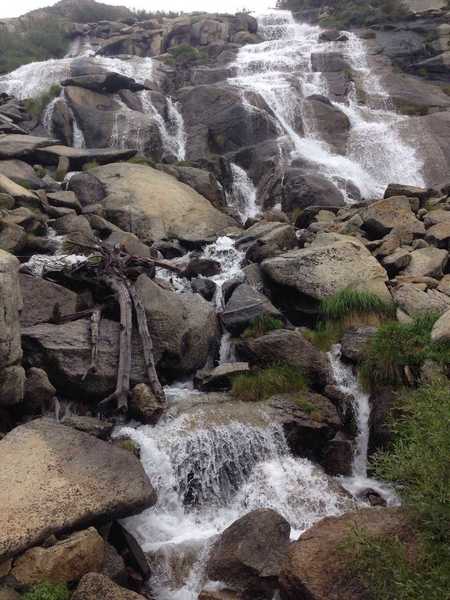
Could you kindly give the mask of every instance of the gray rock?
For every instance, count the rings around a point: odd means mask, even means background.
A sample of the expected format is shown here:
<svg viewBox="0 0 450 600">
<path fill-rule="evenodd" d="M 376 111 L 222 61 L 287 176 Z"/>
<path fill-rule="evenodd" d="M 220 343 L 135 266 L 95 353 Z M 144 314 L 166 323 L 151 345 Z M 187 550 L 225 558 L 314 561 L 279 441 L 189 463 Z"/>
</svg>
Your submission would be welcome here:
<svg viewBox="0 0 450 600">
<path fill-rule="evenodd" d="M 34 420 L 15 429 L 0 441 L 0 498 L 2 509 L 0 516 L 0 559 L 17 554 L 37 544 L 52 534 L 98 522 L 106 522 L 139 512 L 155 503 L 156 495 L 140 463 L 131 453 L 114 447 L 91 436 L 48 420 Z"/>
<path fill-rule="evenodd" d="M 262 593 L 263 596 L 271 594 L 276 587 L 281 565 L 286 558 L 290 533 L 290 525 L 282 516 L 270 509 L 257 509 L 238 519 L 222 533 L 211 549 L 207 565 L 207 574 L 210 579 L 223 582 L 238 590 L 251 594 Z"/>
<path fill-rule="evenodd" d="M 71 170 L 81 169 L 87 163 L 95 161 L 100 165 L 111 163 L 122 160 L 126 161 L 131 158 L 136 154 L 137 150 L 133 149 L 97 148 L 93 147 L 89 148 L 75 148 L 62 145 L 54 145 L 39 149 L 36 153 L 37 158 L 44 164 L 57 165 L 61 158 L 65 158 L 69 160 Z"/>
<path fill-rule="evenodd" d="M 13 364 L 20 360 L 22 355 L 20 337 L 20 333 L 19 312 L 22 308 L 22 297 L 20 288 L 18 275 L 19 261 L 13 256 L 0 249 L 0 370 L 5 367 Z"/>
<path fill-rule="evenodd" d="M 45 371 L 38 368 L 30 368 L 27 373 L 24 395 L 24 403 L 27 413 L 36 414 L 43 414 L 50 406 L 50 404 L 56 393 L 55 387 L 51 384 Z"/>
<path fill-rule="evenodd" d="M 384 236 L 394 229 L 400 227 L 411 232 L 415 236 L 424 235 L 425 231 L 423 223 L 418 220 L 411 209 L 410 200 L 406 197 L 400 196 L 396 196 L 374 202 L 368 208 L 364 209 L 360 213 L 364 221 L 363 227 L 371 235 L 377 238 Z"/>
<path fill-rule="evenodd" d="M 449 255 L 447 251 L 442 249 L 438 249 L 433 247 L 429 247 L 416 250 L 411 253 L 411 259 L 408 266 L 403 270 L 402 274 L 408 276 L 412 276 L 416 277 L 421 276 L 428 276 L 440 278 L 442 276 L 447 264 Z"/>
<path fill-rule="evenodd" d="M 196 373 L 194 380 L 195 386 L 202 391 L 223 391 L 228 390 L 232 387 L 233 378 L 238 375 L 249 372 L 249 365 L 245 362 L 233 362 L 220 365 L 212 369 L 204 369 Z"/>
<path fill-rule="evenodd" d="M 72 600 L 145 600 L 145 597 L 141 595 L 119 586 L 104 575 L 96 573 L 89 573 L 82 578 L 77 588 L 72 596 Z"/>
<path fill-rule="evenodd" d="M 430 289 L 425 292 L 414 284 L 401 285 L 399 288 L 393 290 L 393 296 L 396 303 L 405 313 L 411 316 L 419 314 L 423 314 L 431 312 L 439 314 L 442 314 L 450 308 L 450 298 L 437 290 Z"/>
<path fill-rule="evenodd" d="M 247 284 L 241 284 L 234 290 L 221 315 L 222 322 L 227 330 L 234 335 L 238 335 L 244 331 L 255 319 L 264 315 L 282 318 L 279 310 L 273 306 L 271 302 L 263 295 Z"/>
<path fill-rule="evenodd" d="M 63 425 L 96 437 L 103 440 L 107 440 L 112 432 L 114 426 L 111 422 L 87 416 L 71 415 L 73 416 L 65 416 L 62 421 Z"/>
<path fill-rule="evenodd" d="M 32 135 L 13 134 L 9 135 L 0 135 L 0 159 L 8 159 L 32 156 L 35 153 L 36 149 L 51 145 L 57 142 L 51 138 L 31 136 Z"/>
<path fill-rule="evenodd" d="M 450 307 L 438 320 L 434 325 L 432 330 L 431 337 L 434 342 L 445 342 L 450 340 Z"/>
<path fill-rule="evenodd" d="M 367 326 L 365 327 L 361 327 L 346 330 L 341 340 L 342 356 L 350 361 L 358 363 L 364 358 L 364 353 L 368 343 L 375 334 L 378 328 Z"/>
<path fill-rule="evenodd" d="M 25 327 L 39 323 L 47 322 L 58 317 L 75 313 L 78 308 L 78 295 L 74 292 L 48 280 L 35 276 L 21 273 L 19 277 L 23 300 L 23 308 L 20 319 L 21 325 Z"/>
<path fill-rule="evenodd" d="M 0 161 L 0 173 L 4 175 L 20 186 L 23 186 L 29 189 L 37 189 L 42 188 L 44 184 L 41 179 L 37 177 L 33 167 L 26 163 L 17 159 Z"/>
<path fill-rule="evenodd" d="M 77 212 L 81 212 L 81 206 L 77 199 L 75 193 L 71 191 L 61 191 L 47 194 L 47 198 L 52 206 L 70 208 Z"/>
<path fill-rule="evenodd" d="M 156 424 L 164 411 L 165 405 L 158 400 L 149 386 L 144 383 L 142 383 L 135 386 L 132 391 L 129 402 L 129 413 L 134 418 L 145 424 Z"/>
<path fill-rule="evenodd" d="M 78 200 L 83 207 L 100 202 L 104 199 L 106 194 L 104 186 L 97 177 L 96 177 L 91 173 L 85 172 L 83 173 L 76 173 L 72 176 L 71 176 L 67 186 L 68 190 L 72 191 L 75 193 Z"/>
<path fill-rule="evenodd" d="M 314 129 L 318 136 L 329 144 L 333 148 L 340 153 L 345 151 L 351 125 L 348 116 L 328 100 L 325 96 L 313 95 L 308 97 L 304 100 L 303 107 L 304 114 L 313 124 Z"/>
<path fill-rule="evenodd" d="M 24 394 L 25 378 L 25 370 L 20 366 L 17 365 L 11 366 L 5 368 L 0 371 L 0 406 L 3 407 L 13 406 L 22 402 Z"/>
</svg>

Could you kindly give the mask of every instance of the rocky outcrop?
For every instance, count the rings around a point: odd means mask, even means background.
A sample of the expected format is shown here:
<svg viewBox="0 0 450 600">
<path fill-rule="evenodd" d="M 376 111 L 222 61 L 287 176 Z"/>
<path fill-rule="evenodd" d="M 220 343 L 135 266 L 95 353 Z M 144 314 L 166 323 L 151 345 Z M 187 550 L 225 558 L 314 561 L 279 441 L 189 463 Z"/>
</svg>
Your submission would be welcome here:
<svg viewBox="0 0 450 600">
<path fill-rule="evenodd" d="M 370 253 L 363 244 L 353 237 L 327 233 L 323 233 L 316 236 L 312 244 L 308 248 L 292 251 L 265 261 L 261 265 L 264 272 L 273 283 L 297 292 L 297 297 L 292 301 L 299 309 L 306 312 L 317 310 L 317 303 L 322 299 L 332 295 L 338 291 L 348 287 L 376 294 L 385 300 L 389 300 L 390 296 L 386 286 L 387 274 L 378 262 Z"/>
<path fill-rule="evenodd" d="M 141 240 L 149 242 L 169 238 L 175 238 L 192 243 L 206 242 L 222 234 L 236 226 L 236 222 L 230 217 L 220 212 L 212 206 L 208 200 L 189 187 L 167 174 L 147 166 L 118 163 L 92 170 L 92 174 L 98 178 L 105 188 L 106 196 L 103 202 L 106 216 L 115 224 L 125 230 L 136 234 Z"/>
<path fill-rule="evenodd" d="M 325 518 L 301 535 L 298 541 L 290 546 L 287 559 L 282 566 L 279 580 L 282 599 L 288 600 L 340 600 L 346 598 L 361 600 L 367 598 L 367 592 L 354 576 L 349 575 L 348 565 L 352 560 L 351 553 L 347 554 L 342 550 L 342 544 L 349 539 L 355 528 L 361 528 L 372 536 L 383 536 L 394 537 L 406 542 L 412 542 L 411 531 L 400 509 L 392 508 L 390 509 L 367 509 L 337 517 Z"/>
<path fill-rule="evenodd" d="M 207 562 L 207 574 L 210 579 L 224 582 L 233 588 L 251 595 L 260 595 L 264 597 L 271 597 L 276 587 L 281 565 L 286 556 L 289 543 L 290 525 L 282 516 L 270 509 L 259 509 L 247 514 L 236 521 L 222 533 L 212 548 Z"/>
<path fill-rule="evenodd" d="M 94 437 L 48 420 L 41 419 L 19 427 L 11 432 L 0 442 L 1 480 L 0 490 L 2 510 L 0 517 L 0 559 L 17 554 L 38 543 L 52 534 L 137 513 L 155 503 L 155 493 L 139 462 L 131 453 L 103 442 Z"/>
<path fill-rule="evenodd" d="M 0 249 L 0 406 L 10 406 L 18 403 L 23 399 L 25 375 L 20 363 L 22 355 L 20 336 L 19 312 L 22 307 L 22 297 L 19 283 L 18 272 L 19 262 L 15 257 Z"/>
</svg>

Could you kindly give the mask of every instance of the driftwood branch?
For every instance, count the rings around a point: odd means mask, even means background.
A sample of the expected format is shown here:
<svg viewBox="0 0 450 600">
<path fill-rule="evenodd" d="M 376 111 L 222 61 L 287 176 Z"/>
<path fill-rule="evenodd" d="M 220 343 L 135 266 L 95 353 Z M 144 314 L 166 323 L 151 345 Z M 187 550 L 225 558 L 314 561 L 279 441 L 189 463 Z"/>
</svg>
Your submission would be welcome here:
<svg viewBox="0 0 450 600">
<path fill-rule="evenodd" d="M 99 341 L 99 329 L 101 317 L 102 309 L 101 307 L 94 309 L 91 315 L 91 362 L 82 379 L 85 380 L 88 375 L 96 372 L 97 366 L 98 345 Z"/>
</svg>

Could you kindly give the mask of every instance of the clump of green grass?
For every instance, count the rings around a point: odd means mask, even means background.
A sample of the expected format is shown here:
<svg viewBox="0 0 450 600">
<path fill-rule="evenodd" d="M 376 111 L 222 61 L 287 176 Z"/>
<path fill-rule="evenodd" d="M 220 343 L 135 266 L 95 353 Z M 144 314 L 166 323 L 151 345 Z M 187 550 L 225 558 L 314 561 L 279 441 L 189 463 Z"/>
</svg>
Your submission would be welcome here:
<svg viewBox="0 0 450 600">
<path fill-rule="evenodd" d="M 346 288 L 329 297 L 322 300 L 320 309 L 324 319 L 335 321 L 344 321 L 355 316 L 374 315 L 382 318 L 387 317 L 392 317 L 395 313 L 394 305 L 390 302 L 385 301 L 373 293 Z"/>
<path fill-rule="evenodd" d="M 156 167 L 156 163 L 152 160 L 148 158 L 141 156 L 135 156 L 130 158 L 127 162 L 133 164 L 143 165 L 148 166 L 154 168 Z"/>
<path fill-rule="evenodd" d="M 193 64 L 205 63 L 208 59 L 208 52 L 204 49 L 199 49 L 192 46 L 188 44 L 182 44 L 169 49 L 169 52 L 176 66 L 185 66 Z"/>
<path fill-rule="evenodd" d="M 60 583 L 56 584 L 52 583 L 44 582 L 34 586 L 30 591 L 23 594 L 22 598 L 25 600 L 69 600 L 70 594 L 66 584 Z"/>
<path fill-rule="evenodd" d="M 400 397 L 396 420 L 393 424 L 395 438 L 390 449 L 376 456 L 374 463 L 376 475 L 395 484 L 402 498 L 402 504 L 410 523 L 414 539 L 409 540 L 409 545 L 391 536 L 370 536 L 366 531 L 356 530 L 346 541 L 343 549 L 348 553 L 348 568 L 360 581 L 368 591 L 370 600 L 442 600 L 449 597 L 450 583 L 450 571 L 448 567 L 450 556 L 450 449 L 450 437 L 448 431 L 450 420 L 450 388 L 448 379 L 443 378 L 413 391 L 406 389 Z"/>
<path fill-rule="evenodd" d="M 284 364 L 278 364 L 259 371 L 240 375 L 234 379 L 232 387 L 232 394 L 235 399 L 243 401 L 260 401 L 277 394 L 293 393 L 303 391 L 307 388 L 305 377 L 299 369 L 290 365 Z"/>
<path fill-rule="evenodd" d="M 275 330 L 282 329 L 284 325 L 281 319 L 276 318 L 269 315 L 262 315 L 257 317 L 253 323 L 246 328 L 242 335 L 243 338 L 251 338 L 260 337 L 270 332 Z"/>
<path fill-rule="evenodd" d="M 340 340 L 345 330 L 351 328 L 370 325 L 378 326 L 387 319 L 395 317 L 395 308 L 393 303 L 388 302 L 369 292 L 346 288 L 329 297 L 322 300 L 320 305 L 319 318 L 315 329 L 304 334 L 320 351 L 327 351 Z"/>
<path fill-rule="evenodd" d="M 407 382 L 405 378 L 405 368 L 409 367 L 412 372 L 418 375 L 420 368 L 427 359 L 444 366 L 450 364 L 450 342 L 432 342 L 431 333 L 434 324 L 439 316 L 431 313 L 417 316 L 412 323 L 389 322 L 381 325 L 376 333 L 369 341 L 360 371 L 360 377 L 364 386 L 369 389 L 384 385 L 399 386 Z"/>
<path fill-rule="evenodd" d="M 49 103 L 60 94 L 61 90 L 61 86 L 58 84 L 52 84 L 45 92 L 34 98 L 30 98 L 26 100 L 24 104 L 27 111 L 35 117 L 39 117 L 43 112 Z"/>
</svg>

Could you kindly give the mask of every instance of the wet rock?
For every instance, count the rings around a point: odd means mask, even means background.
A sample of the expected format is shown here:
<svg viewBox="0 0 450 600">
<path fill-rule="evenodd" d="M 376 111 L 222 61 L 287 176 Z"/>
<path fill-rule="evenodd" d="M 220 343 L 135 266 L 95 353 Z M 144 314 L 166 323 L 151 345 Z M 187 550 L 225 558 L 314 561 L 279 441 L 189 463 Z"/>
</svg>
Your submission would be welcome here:
<svg viewBox="0 0 450 600">
<path fill-rule="evenodd" d="M 343 152 L 345 150 L 351 125 L 349 119 L 346 114 L 336 107 L 326 96 L 314 95 L 307 97 L 304 101 L 303 106 L 303 110 L 307 118 L 311 120 L 315 131 L 321 139 L 325 141 L 338 152 Z"/>
<path fill-rule="evenodd" d="M 51 117 L 51 130 L 60 143 L 69 146 L 73 146 L 74 142 L 74 117 L 64 98 L 57 98 L 53 106 L 53 109 Z M 69 165 L 67 165 L 67 172 Z"/>
<path fill-rule="evenodd" d="M 211 277 L 217 275 L 221 272 L 221 266 L 219 262 L 214 260 L 198 257 L 193 257 L 186 268 L 186 275 L 190 278 L 198 276 Z"/>
<path fill-rule="evenodd" d="M 86 530 L 75 533 L 68 537 L 47 548 L 43 547 L 35 547 L 28 550 L 17 559 L 14 563 L 12 574 L 20 585 L 33 585 L 45 581 L 53 583 L 61 583 L 77 581 L 84 575 L 91 572 L 99 572 L 102 568 L 104 557 L 104 541 L 95 529 L 92 527 Z"/>
<path fill-rule="evenodd" d="M 386 506 L 386 500 L 375 490 L 371 488 L 366 488 L 358 493 L 358 498 L 368 503 L 372 506 Z"/>
<path fill-rule="evenodd" d="M 290 214 L 294 209 L 303 209 L 312 205 L 323 207 L 344 206 L 344 198 L 342 194 L 335 185 L 323 177 L 316 175 L 305 174 L 302 169 L 294 168 L 288 168 L 284 176 L 284 183 L 281 201 L 283 211 Z"/>
<path fill-rule="evenodd" d="M 415 186 L 411 186 L 400 184 L 389 184 L 384 194 L 384 198 L 387 199 L 393 197 L 400 197 L 417 198 L 422 201 L 426 200 L 432 195 L 432 191 L 428 189 L 422 188 Z"/>
<path fill-rule="evenodd" d="M 111 422 L 88 416 L 71 415 L 73 416 L 65 416 L 62 421 L 62 424 L 66 426 L 82 432 L 96 437 L 102 440 L 105 440 L 109 438 L 114 426 Z"/>
<path fill-rule="evenodd" d="M 401 227 L 408 230 L 416 237 L 425 234 L 424 224 L 418 220 L 411 209 L 410 201 L 408 197 L 396 196 L 374 202 L 360 213 L 364 221 L 363 228 L 374 238 L 382 237 L 387 234 L 395 228 Z"/>
<path fill-rule="evenodd" d="M 93 143 L 90 148 L 75 148 L 62 145 L 57 145 L 47 146 L 37 151 L 37 157 L 43 164 L 56 165 L 62 157 L 69 160 L 71 170 L 81 169 L 87 163 L 95 161 L 100 165 L 111 163 L 122 160 L 125 161 L 135 156 L 137 150 L 131 149 L 121 149 L 97 147 Z M 95 131 L 95 125 L 92 125 L 92 131 Z"/>
<path fill-rule="evenodd" d="M 40 323 L 47 322 L 53 319 L 57 319 L 62 316 L 72 314 L 76 312 L 78 307 L 78 295 L 74 292 L 60 285 L 36 276 L 20 273 L 19 278 L 23 299 L 23 308 L 20 318 L 21 326 L 26 327 Z"/>
<path fill-rule="evenodd" d="M 0 491 L 2 510 L 0 516 L 0 558 L 5 558 L 23 551 L 43 540 L 51 534 L 101 521 L 105 522 L 128 515 L 135 514 L 155 503 L 156 495 L 139 461 L 130 453 L 114 447 L 91 436 L 48 420 L 40 419 L 16 428 L 0 441 Z"/>
<path fill-rule="evenodd" d="M 416 250 L 411 253 L 411 259 L 409 265 L 403 270 L 402 274 L 406 276 L 412 276 L 416 277 L 421 276 L 428 276 L 440 278 L 442 276 L 447 264 L 449 256 L 448 251 L 431 247 Z"/>
<path fill-rule="evenodd" d="M 345 331 L 341 341 L 341 346 L 342 356 L 348 360 L 357 363 L 361 362 L 364 357 L 364 355 L 367 345 L 371 338 L 375 335 L 377 328 L 369 326 L 348 329 Z"/>
<path fill-rule="evenodd" d="M 391 428 L 391 414 L 397 402 L 396 396 L 394 392 L 391 388 L 383 387 L 376 390 L 370 397 L 371 411 L 369 421 L 369 453 L 371 454 L 381 449 L 386 449 L 392 441 L 393 435 Z"/>
<path fill-rule="evenodd" d="M 432 330 L 431 337 L 434 342 L 444 342 L 450 340 L 450 307 L 435 323 Z"/>
<path fill-rule="evenodd" d="M 127 583 L 128 578 L 125 563 L 122 557 L 112 545 L 105 542 L 104 547 L 104 559 L 102 567 L 101 574 L 107 577 L 119 585 L 123 585 Z"/>
<path fill-rule="evenodd" d="M 78 586 L 72 596 L 72 600 L 97 600 L 101 599 L 108 600 L 145 600 L 144 596 L 141 595 L 119 586 L 104 575 L 96 573 L 89 573 L 82 578 Z"/>
<path fill-rule="evenodd" d="M 192 291 L 201 295 L 205 300 L 210 301 L 214 298 L 216 291 L 217 287 L 214 281 L 201 277 L 197 277 L 191 280 L 191 287 Z"/>
<path fill-rule="evenodd" d="M 221 185 L 216 178 L 211 172 L 198 168 L 183 166 L 165 165 L 160 167 L 168 173 L 195 190 L 201 195 L 208 199 L 216 208 L 220 208 L 226 206 L 224 191 Z"/>
<path fill-rule="evenodd" d="M 341 475 L 346 476 L 350 476 L 352 473 L 352 466 L 354 453 L 352 441 L 342 432 L 338 432 L 332 440 L 328 443 L 321 462 L 324 469 L 328 475 L 335 476 Z"/>
<path fill-rule="evenodd" d="M 92 74 L 70 78 L 61 82 L 61 85 L 66 86 L 75 86 L 87 89 L 95 92 L 102 93 L 113 94 L 125 89 L 135 92 L 144 90 L 145 86 L 136 82 L 135 80 L 119 73 L 113 72 L 107 72 L 100 74 Z"/>
<path fill-rule="evenodd" d="M 203 391 L 223 391 L 228 390 L 232 387 L 233 378 L 238 375 L 249 372 L 249 365 L 245 362 L 234 362 L 232 363 L 227 363 L 211 369 L 204 369 L 197 372 L 194 379 L 194 383 L 197 388 Z"/>
<path fill-rule="evenodd" d="M 107 218 L 122 229 L 136 234 L 142 241 L 151 242 L 165 238 L 176 238 L 187 242 L 196 243 L 208 241 L 224 233 L 237 224 L 233 219 L 215 209 L 210 203 L 191 188 L 162 172 L 147 166 L 123 163 L 117 163 L 93 170 L 93 174 L 104 184 L 107 195 L 103 202 Z"/>
<path fill-rule="evenodd" d="M 49 201 L 52 206 L 69 208 L 74 210 L 77 212 L 81 212 L 81 206 L 77 199 L 75 193 L 71 191 L 61 191 L 59 192 L 54 192 L 47 195 Z"/>
<path fill-rule="evenodd" d="M 146 310 L 148 323 L 154 346 L 155 359 L 160 369 L 177 376 L 191 373 L 202 368 L 206 364 L 209 354 L 218 345 L 218 324 L 214 307 L 198 295 L 189 293 L 179 294 L 163 289 L 143 274 L 137 281 L 136 288 L 142 299 Z"/>
<path fill-rule="evenodd" d="M 311 65 L 313 71 L 326 72 L 331 72 L 344 71 L 350 67 L 348 65 L 341 54 L 337 52 L 312 52 L 311 55 Z"/>
<path fill-rule="evenodd" d="M 322 32 L 319 36 L 319 42 L 336 42 L 347 41 L 348 39 L 345 33 L 336 29 L 329 29 Z"/>
<path fill-rule="evenodd" d="M 207 565 L 207 574 L 210 579 L 220 581 L 232 586 L 235 590 L 244 591 L 248 594 L 260 594 L 264 596 L 271 597 L 276 587 L 281 565 L 285 558 L 289 543 L 290 525 L 282 516 L 270 509 L 258 509 L 240 518 L 224 531 L 211 549 Z"/>
<path fill-rule="evenodd" d="M 244 331 L 255 319 L 264 315 L 282 318 L 279 310 L 273 306 L 271 302 L 263 295 L 247 284 L 240 284 L 233 292 L 225 307 L 221 315 L 222 322 L 227 330 L 234 335 L 238 335 Z"/>
<path fill-rule="evenodd" d="M 25 375 L 24 369 L 21 366 L 15 365 L 7 367 L 0 371 L 0 406 L 7 407 L 21 403 L 24 395 Z"/>
<path fill-rule="evenodd" d="M 134 387 L 131 393 L 129 404 L 129 412 L 132 417 L 145 424 L 156 424 L 164 411 L 165 405 L 158 400 L 149 386 L 142 382 Z"/>
<path fill-rule="evenodd" d="M 78 200 L 83 207 L 100 202 L 103 200 L 106 194 L 104 186 L 97 177 L 96 177 L 91 173 L 76 173 L 71 176 L 67 185 L 67 189 L 74 192 Z"/>
<path fill-rule="evenodd" d="M 314 241 L 308 248 L 293 250 L 278 257 L 266 260 L 261 265 L 264 273 L 269 277 L 271 281 L 296 291 L 298 295 L 295 301 L 300 310 L 313 311 L 318 309 L 318 302 L 323 299 L 334 294 L 338 291 L 348 287 L 373 293 L 388 301 L 391 299 L 386 287 L 387 274 L 378 262 L 357 238 L 336 234 L 322 233 L 317 235 Z"/>
<path fill-rule="evenodd" d="M 398 538 L 405 541 L 411 541 L 412 535 L 405 518 L 399 508 L 367 509 L 348 513 L 339 517 L 328 517 L 318 522 L 289 547 L 288 556 L 282 566 L 279 580 L 282 597 L 288 600 L 329 600 L 333 598 L 351 598 L 355 600 L 363 600 L 367 595 L 366 591 L 358 582 L 355 577 L 342 576 L 346 569 L 348 559 L 342 551 L 341 546 L 355 528 L 364 528 L 370 535 L 377 536 L 381 535 Z"/>
<path fill-rule="evenodd" d="M 287 363 L 297 367 L 304 373 L 312 384 L 321 387 L 325 386 L 329 377 L 329 363 L 327 357 L 314 346 L 298 331 L 280 329 L 257 338 L 241 340 L 237 345 L 236 350 L 239 356 L 253 364 L 260 366 L 268 366 L 278 363 Z"/>
<path fill-rule="evenodd" d="M 24 393 L 24 405 L 27 413 L 32 414 L 42 414 L 46 412 L 50 406 L 53 399 L 56 393 L 55 387 L 51 384 L 45 371 L 38 368 L 32 368 L 27 371 Z"/>
</svg>

